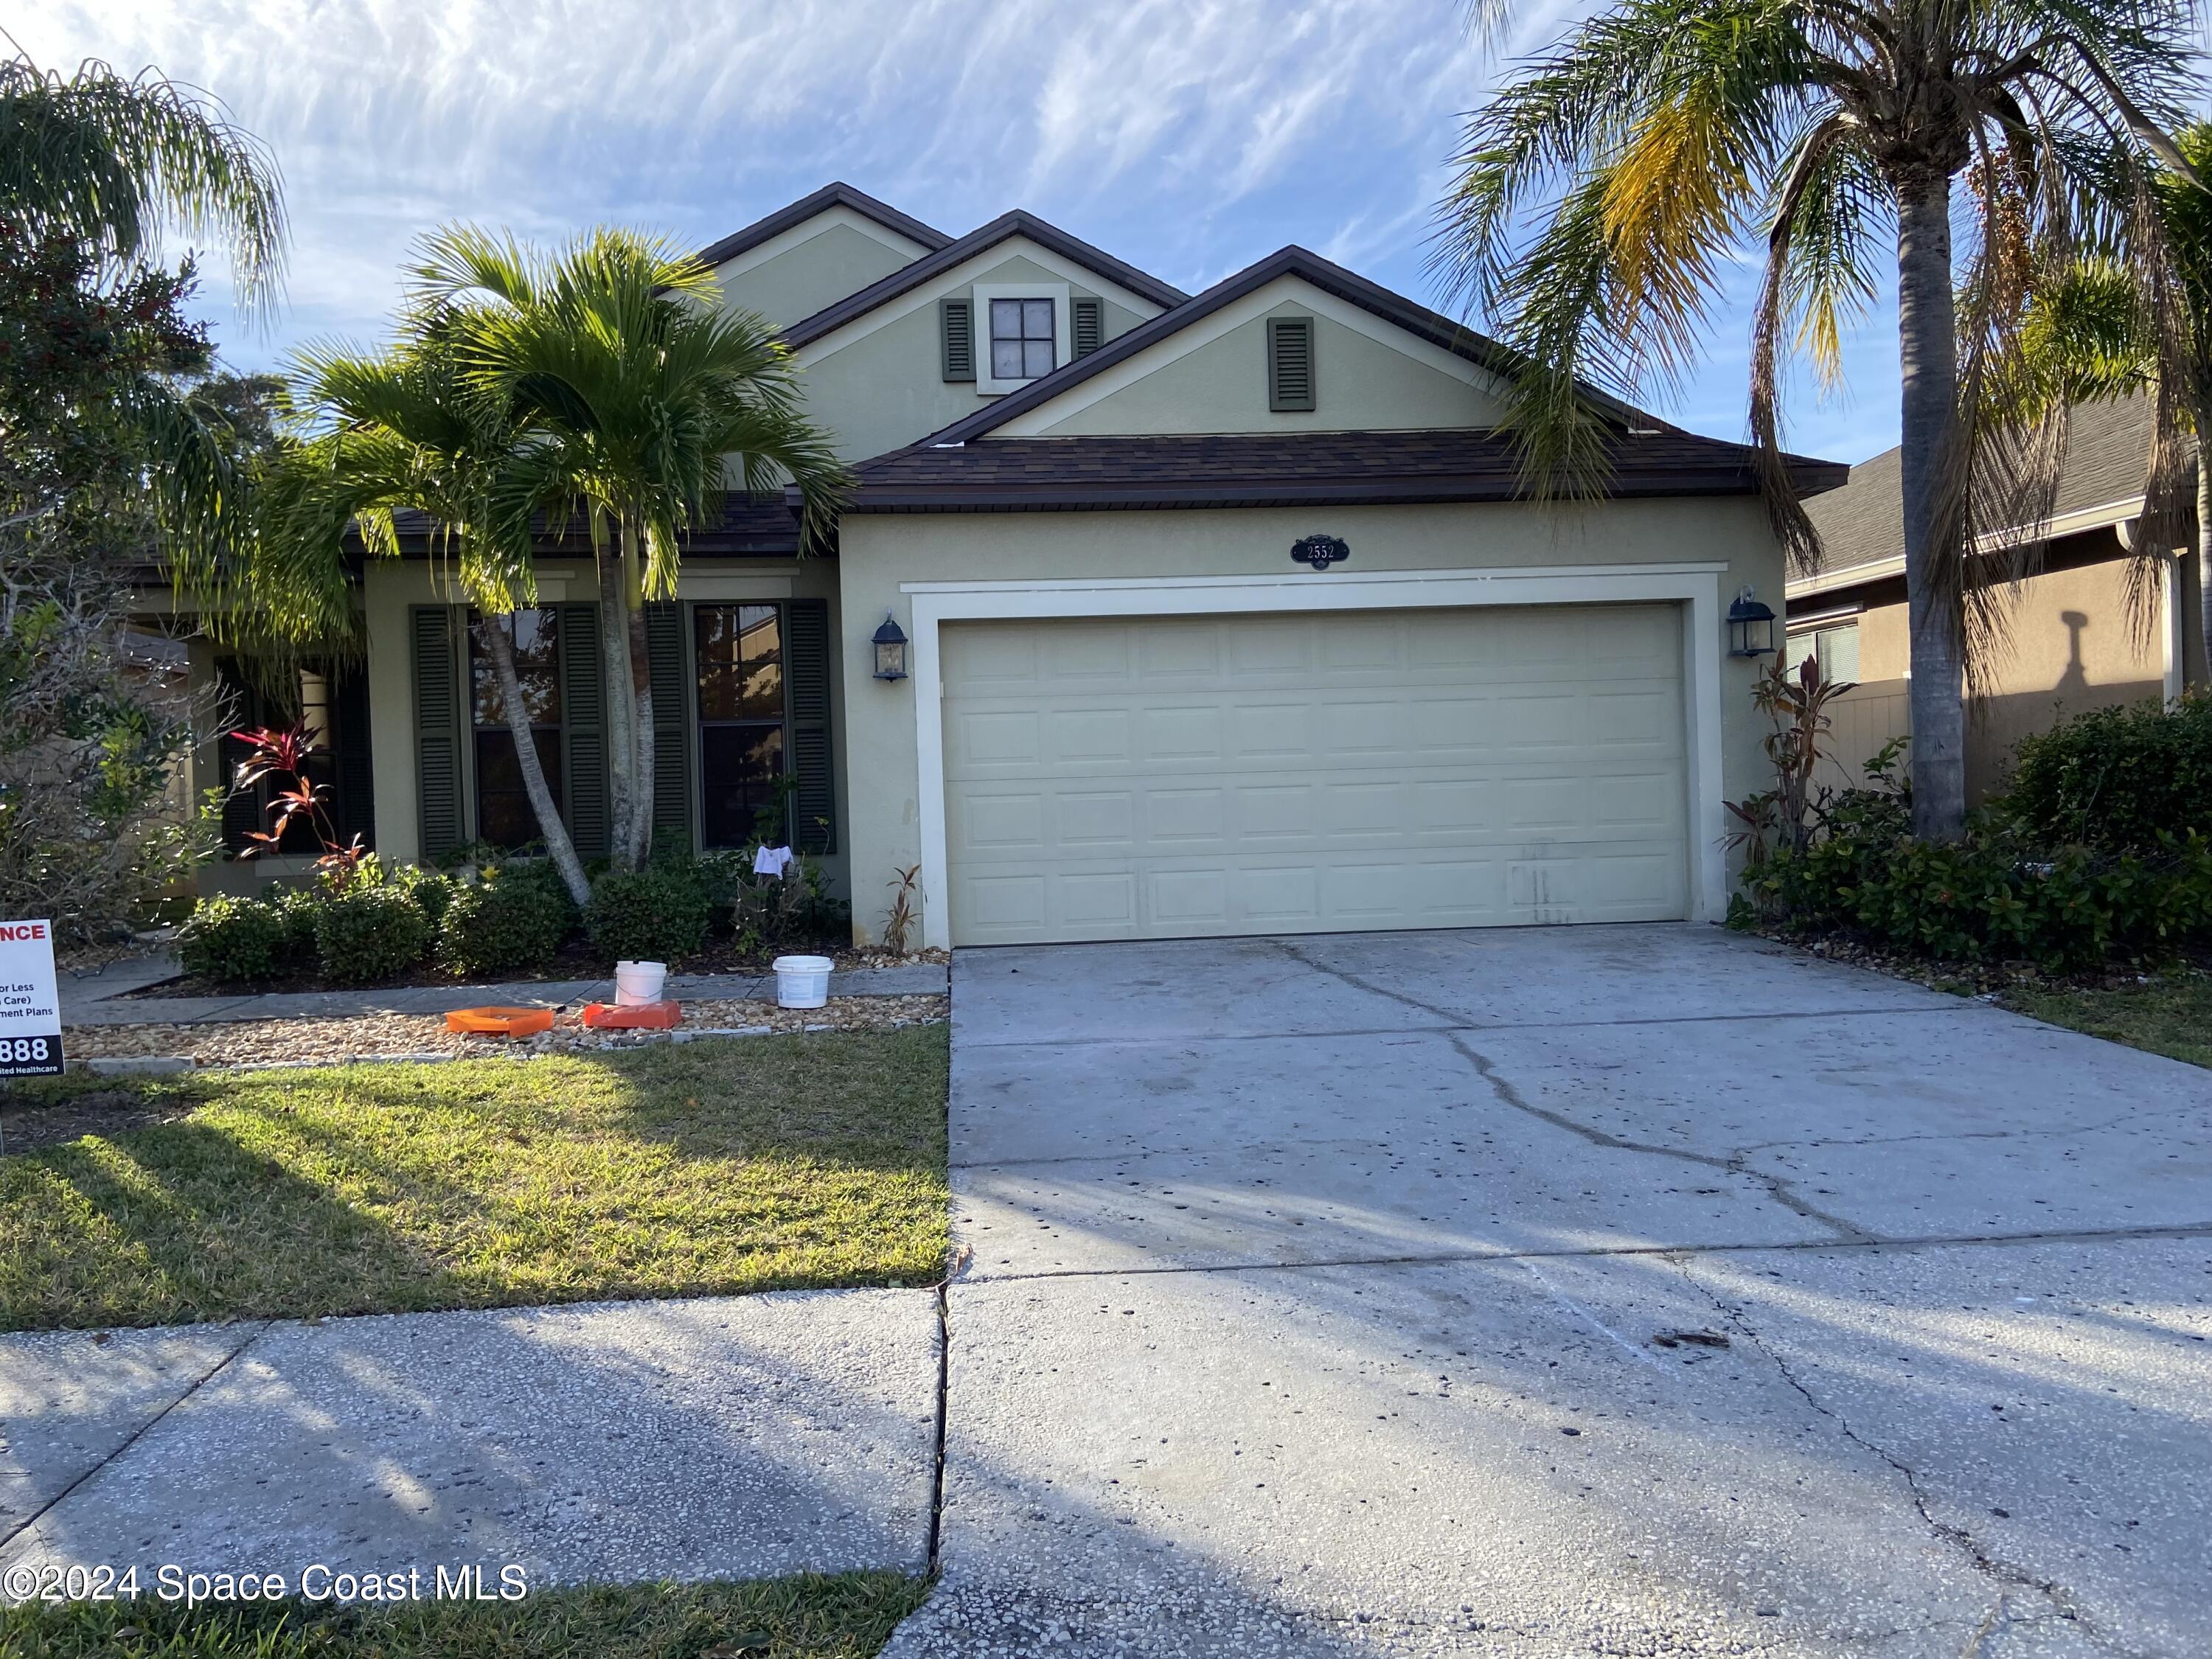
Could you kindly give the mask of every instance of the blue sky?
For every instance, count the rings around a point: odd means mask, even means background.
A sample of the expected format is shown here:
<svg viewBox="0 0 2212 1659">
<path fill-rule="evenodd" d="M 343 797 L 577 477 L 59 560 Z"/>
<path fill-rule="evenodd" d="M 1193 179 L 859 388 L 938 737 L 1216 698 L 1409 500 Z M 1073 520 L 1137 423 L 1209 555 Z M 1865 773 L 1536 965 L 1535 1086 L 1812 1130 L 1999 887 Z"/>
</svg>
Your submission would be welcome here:
<svg viewBox="0 0 2212 1659">
<path fill-rule="evenodd" d="M 1455 0 L 796 0 L 493 4 L 459 0 L 50 0 L 7 25 L 35 58 L 52 67 L 96 55 L 129 71 L 150 64 L 213 94 L 273 148 L 284 173 L 295 236 L 285 307 L 272 330 L 240 324 L 212 266 L 205 307 L 234 367 L 265 368 L 307 337 L 376 338 L 396 295 L 397 264 L 412 236 L 442 221 L 468 218 L 549 240 L 599 221 L 648 228 L 702 245 L 837 177 L 955 234 L 1021 205 L 1187 289 L 1199 289 L 1287 242 L 1300 242 L 1417 300 L 1437 301 L 1425 244 L 1462 111 L 1476 105 L 1500 60 L 1465 34 Z M 1847 342 L 1848 391 L 1826 405 L 1800 386 L 1788 434 L 1793 448 L 1856 461 L 1895 441 L 1897 369 L 1887 298 Z M 1742 437 L 1748 271 L 1722 308 L 1700 372 L 1644 399 L 1671 419 L 1722 438 Z M 1545 0 L 1518 7 L 1507 52 L 1545 46 L 1589 0 Z"/>
</svg>

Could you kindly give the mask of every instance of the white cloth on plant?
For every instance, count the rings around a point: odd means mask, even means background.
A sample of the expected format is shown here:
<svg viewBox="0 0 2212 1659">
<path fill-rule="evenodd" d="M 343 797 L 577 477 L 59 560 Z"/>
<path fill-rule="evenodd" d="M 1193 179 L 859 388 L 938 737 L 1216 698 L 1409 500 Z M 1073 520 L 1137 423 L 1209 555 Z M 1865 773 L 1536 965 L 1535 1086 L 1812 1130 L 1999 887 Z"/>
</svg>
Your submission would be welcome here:
<svg viewBox="0 0 2212 1659">
<path fill-rule="evenodd" d="M 769 847 L 764 845 L 757 849 L 753 864 L 753 873 L 781 878 L 794 859 L 793 850 L 788 846 Z"/>
</svg>

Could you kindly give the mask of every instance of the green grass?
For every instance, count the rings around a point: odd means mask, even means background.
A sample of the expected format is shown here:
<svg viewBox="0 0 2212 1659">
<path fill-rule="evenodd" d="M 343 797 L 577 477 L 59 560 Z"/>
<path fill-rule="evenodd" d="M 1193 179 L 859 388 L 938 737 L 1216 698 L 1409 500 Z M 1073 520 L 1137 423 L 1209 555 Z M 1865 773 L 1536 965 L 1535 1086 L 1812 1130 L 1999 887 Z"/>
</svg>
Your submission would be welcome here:
<svg viewBox="0 0 2212 1659">
<path fill-rule="evenodd" d="M 898 1620 L 918 1607 L 927 1591 L 923 1581 L 892 1572 L 795 1577 L 754 1583 L 576 1588 L 536 1591 L 514 1605 L 428 1601 L 386 1608 L 286 1604 L 185 1611 L 143 1597 L 135 1603 L 0 1610 L 0 1659 L 864 1659 L 878 1652 Z"/>
<path fill-rule="evenodd" d="M 2154 979 L 2141 984 L 2097 988 L 2014 988 L 2004 994 L 2007 1005 L 2036 1018 L 2203 1066 L 2212 1066 L 2212 975 L 2195 973 Z"/>
<path fill-rule="evenodd" d="M 945 1032 L 943 1028 L 713 1040 L 589 1057 L 379 1066 L 144 1080 L 118 1091 L 112 1079 L 19 1085 L 18 1098 L 63 1103 L 104 1090 L 119 1111 L 164 1101 L 193 1106 L 189 1115 L 0 1158 L 0 1328 L 143 1325 L 237 1316 L 301 1316 L 934 1281 L 946 1252 Z"/>
</svg>

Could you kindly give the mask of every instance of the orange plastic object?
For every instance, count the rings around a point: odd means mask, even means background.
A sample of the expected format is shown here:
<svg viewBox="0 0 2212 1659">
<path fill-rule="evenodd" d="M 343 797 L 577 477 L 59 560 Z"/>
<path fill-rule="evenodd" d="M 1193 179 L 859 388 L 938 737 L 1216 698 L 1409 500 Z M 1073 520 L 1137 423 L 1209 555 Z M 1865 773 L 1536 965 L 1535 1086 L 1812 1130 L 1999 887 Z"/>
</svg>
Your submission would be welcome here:
<svg viewBox="0 0 2212 1659">
<path fill-rule="evenodd" d="M 649 1004 L 629 1006 L 593 1002 L 586 1006 L 581 1018 L 587 1027 L 616 1030 L 669 1030 L 679 1025 L 681 1018 L 679 1004 L 673 1000 L 663 1000 Z"/>
<path fill-rule="evenodd" d="M 514 1036 L 529 1036 L 551 1030 L 556 1017 L 550 1009 L 505 1006 L 486 1006 L 451 1012 L 446 1016 L 448 1030 L 454 1032 Z"/>
</svg>

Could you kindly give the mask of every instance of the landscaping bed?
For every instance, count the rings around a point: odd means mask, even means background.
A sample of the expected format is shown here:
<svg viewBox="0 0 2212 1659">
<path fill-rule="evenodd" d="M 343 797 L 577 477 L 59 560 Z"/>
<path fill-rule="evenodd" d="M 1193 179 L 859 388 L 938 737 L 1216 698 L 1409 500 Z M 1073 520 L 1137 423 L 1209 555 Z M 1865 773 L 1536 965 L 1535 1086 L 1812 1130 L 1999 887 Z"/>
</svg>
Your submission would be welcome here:
<svg viewBox="0 0 2212 1659">
<path fill-rule="evenodd" d="M 604 1030 L 585 1027 L 577 1009 L 560 1010 L 553 1030 L 524 1038 L 459 1035 L 448 1030 L 444 1016 L 378 1013 L 342 1018 L 301 1017 L 255 1020 L 70 1027 L 64 1032 L 64 1052 L 70 1060 L 100 1058 L 186 1057 L 204 1066 L 340 1062 L 384 1056 L 490 1057 L 606 1050 L 697 1039 L 702 1034 L 738 1031 L 748 1036 L 816 1030 L 891 1030 L 945 1019 L 949 1000 L 942 995 L 835 998 L 819 1010 L 786 1010 L 763 1000 L 722 999 L 683 1002 L 683 1025 L 671 1032 Z"/>
<path fill-rule="evenodd" d="M 45 1112 L 108 1114 L 113 1127 L 0 1158 L 0 1328 L 94 1328 L 236 1317 L 295 1317 L 860 1285 L 924 1285 L 942 1276 L 946 1253 L 945 1030 L 938 1026 L 699 1040 L 605 1053 L 120 1079 L 76 1078 L 18 1083 L 4 1099 L 11 1121 L 32 1124 Z"/>
<path fill-rule="evenodd" d="M 870 1659 L 928 1593 L 926 1582 L 894 1572 L 796 1576 L 753 1583 L 564 1587 L 537 1590 L 514 1605 L 433 1601 L 389 1607 L 287 1603 L 183 1610 L 146 1597 L 136 1602 L 0 1608 L 0 1654 L 12 1659 Z"/>
</svg>

